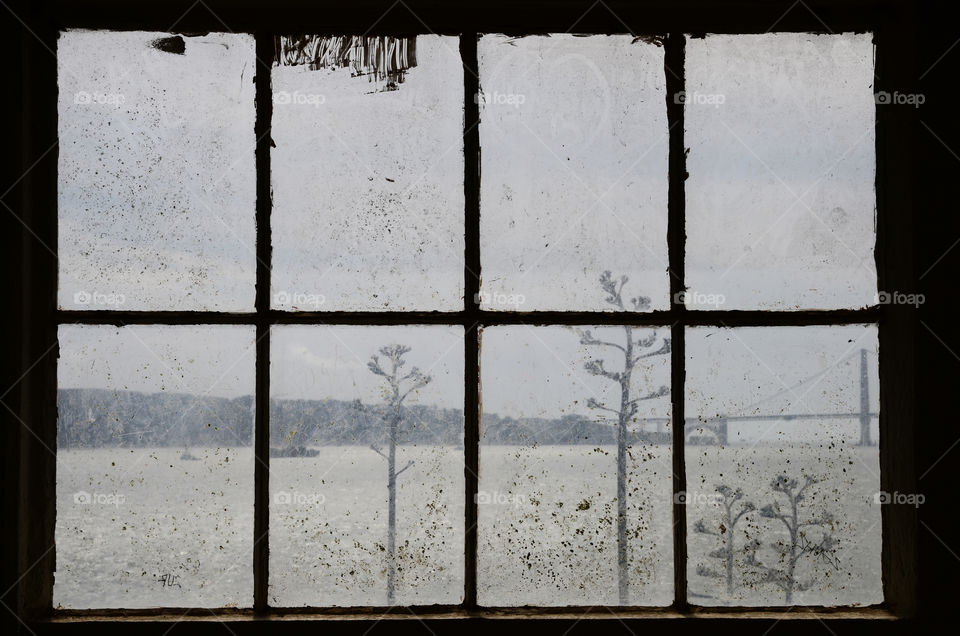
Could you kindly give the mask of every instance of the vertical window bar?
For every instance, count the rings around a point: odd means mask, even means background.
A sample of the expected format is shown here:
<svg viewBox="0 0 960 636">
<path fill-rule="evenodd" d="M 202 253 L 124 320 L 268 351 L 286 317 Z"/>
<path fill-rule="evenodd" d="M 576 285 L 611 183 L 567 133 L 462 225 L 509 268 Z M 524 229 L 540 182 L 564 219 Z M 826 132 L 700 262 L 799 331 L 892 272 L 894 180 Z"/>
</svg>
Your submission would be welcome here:
<svg viewBox="0 0 960 636">
<path fill-rule="evenodd" d="M 479 332 L 480 242 L 480 166 L 479 107 L 477 98 L 479 87 L 477 46 L 478 34 L 474 32 L 460 35 L 460 50 L 464 73 L 464 156 L 465 226 L 464 299 L 465 303 L 464 328 L 464 360 L 465 384 L 464 401 L 465 523 L 465 571 L 464 604 L 465 608 L 475 608 L 477 604 L 477 510 L 476 495 L 478 487 L 480 418 L 479 367 Z"/>
<path fill-rule="evenodd" d="M 685 366 L 685 307 L 682 294 L 685 290 L 685 191 L 686 167 L 684 141 L 684 114 L 680 96 L 685 89 L 684 68 L 685 36 L 681 33 L 672 33 L 665 39 L 665 59 L 666 91 L 669 138 L 668 247 L 669 257 L 671 308 L 677 318 L 671 326 L 671 375 L 673 480 L 674 607 L 683 611 L 687 605 L 686 513 L 684 499 L 679 495 L 686 490 L 684 447 L 685 424 L 684 396 Z"/>
<path fill-rule="evenodd" d="M 879 380 L 880 404 L 877 439 L 880 471 L 880 491 L 918 493 L 916 464 L 912 450 L 915 445 L 913 404 L 916 400 L 913 383 L 902 380 L 914 376 L 916 345 L 912 334 L 916 333 L 918 312 L 908 306 L 880 305 L 879 336 Z M 909 176 L 911 124 L 916 125 L 915 110 L 880 105 L 876 109 L 876 236 L 875 259 L 879 291 L 908 289 L 925 292 L 912 266 L 914 238 L 909 211 L 911 207 Z M 902 505 L 883 505 L 881 509 L 881 572 L 885 604 L 895 611 L 909 615 L 917 609 L 917 507 Z M 899 29 L 894 26 L 885 26 L 875 31 L 875 93 L 917 93 L 916 75 L 910 71 L 915 63 L 913 48 L 903 42 Z M 884 369 L 897 369 L 895 374 Z"/>
<path fill-rule="evenodd" d="M 269 318 L 270 302 L 271 229 L 270 222 L 271 206 L 270 157 L 272 106 L 271 71 L 274 54 L 274 42 L 272 33 L 257 31 L 256 36 L 256 71 L 255 80 L 256 120 L 255 127 L 256 149 L 256 255 L 257 259 L 256 278 L 256 359 L 254 445 L 255 454 L 254 537 L 253 558 L 254 580 L 254 612 L 265 612 L 268 604 L 269 546 L 269 401 L 270 327 Z"/>
<path fill-rule="evenodd" d="M 22 44 L 26 90 L 20 106 L 30 124 L 23 129 L 21 153 L 23 171 L 19 177 L 23 193 L 18 201 L 15 190 L 6 192 L 3 198 L 22 213 L 24 233 L 19 235 L 23 252 L 23 333 L 10 335 L 8 356 L 19 350 L 21 365 L 16 369 L 20 383 L 5 388 L 4 412 L 15 415 L 8 405 L 18 390 L 22 400 L 17 425 L 17 447 L 21 510 L 20 515 L 4 523 L 16 521 L 19 539 L 18 590 L 12 599 L 4 592 L 5 602 L 15 601 L 16 616 L 41 614 L 52 607 L 56 552 L 55 539 L 57 459 L 56 455 L 57 403 L 58 325 L 56 321 L 58 278 L 58 264 L 54 252 L 58 250 L 58 177 L 57 152 L 48 152 L 57 144 L 58 126 L 57 94 L 58 86 L 56 57 L 58 33 L 48 27 L 40 6 L 22 14 L 27 20 L 17 38 Z M 15 301 L 8 311 L 17 311 Z"/>
</svg>

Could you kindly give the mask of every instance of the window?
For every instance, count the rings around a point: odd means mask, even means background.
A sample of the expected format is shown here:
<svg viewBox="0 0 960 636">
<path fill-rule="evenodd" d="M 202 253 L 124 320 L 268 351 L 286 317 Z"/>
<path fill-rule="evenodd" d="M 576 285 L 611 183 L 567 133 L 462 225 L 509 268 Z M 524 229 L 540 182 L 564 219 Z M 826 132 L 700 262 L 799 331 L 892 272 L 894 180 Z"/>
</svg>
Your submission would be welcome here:
<svg viewBox="0 0 960 636">
<path fill-rule="evenodd" d="M 297 612 L 369 616 L 401 610 L 417 616 L 610 614 L 626 618 L 805 606 L 818 617 L 839 607 L 867 618 L 910 605 L 911 583 L 891 565 L 914 549 L 889 540 L 915 511 L 884 512 L 883 504 L 902 478 L 886 439 L 899 439 L 886 408 L 902 307 L 883 301 L 895 267 L 883 250 L 888 214 L 877 194 L 875 37 L 853 21 L 835 33 L 685 34 L 683 28 L 640 36 L 586 21 L 583 34 L 501 35 L 511 29 L 437 29 L 391 21 L 363 35 L 355 15 L 331 30 L 272 23 L 271 28 L 119 31 L 109 21 L 66 23 L 57 43 L 60 149 L 57 174 L 58 332 L 55 517 L 45 512 L 57 557 L 36 584 L 58 616 L 101 617 L 113 610 L 195 609 L 221 616 Z"/>
</svg>

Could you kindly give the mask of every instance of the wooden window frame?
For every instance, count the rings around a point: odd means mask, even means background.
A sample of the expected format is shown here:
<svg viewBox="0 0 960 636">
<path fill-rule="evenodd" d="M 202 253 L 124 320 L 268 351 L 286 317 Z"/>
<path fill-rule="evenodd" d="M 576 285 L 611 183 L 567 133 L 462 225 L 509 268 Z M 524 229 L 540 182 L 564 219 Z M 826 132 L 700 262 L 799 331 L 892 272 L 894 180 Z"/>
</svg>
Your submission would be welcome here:
<svg viewBox="0 0 960 636">
<path fill-rule="evenodd" d="M 479 374 L 478 326 L 520 324 L 660 325 L 672 329 L 672 395 L 684 395 L 684 328 L 690 326 L 840 325 L 867 322 L 879 325 L 881 368 L 880 462 L 882 491 L 916 493 L 915 426 L 920 406 L 914 389 L 932 369 L 917 364 L 918 313 L 910 306 L 882 305 L 860 310 L 816 311 L 754 311 L 690 310 L 676 300 L 684 287 L 684 182 L 686 173 L 682 107 L 668 96 L 683 88 L 684 34 L 872 31 L 877 45 L 875 91 L 908 92 L 917 84 L 914 43 L 903 34 L 917 28 L 909 3 L 892 0 L 750 0 L 730 1 L 524 0 L 456 3 L 439 0 L 353 0 L 347 4 L 320 0 L 218 0 L 135 3 L 110 0 L 12 2 L 17 21 L 3 28 L 14 35 L 3 45 L 20 53 L 22 64 L 13 74 L 24 90 L 15 111 L 24 123 L 11 173 L 16 173 L 17 237 L 5 239 L 8 277 L 21 309 L 14 318 L 21 346 L 9 355 L 12 383 L 19 390 L 2 402 L 15 430 L 4 442 L 5 475 L 16 487 L 4 494 L 4 505 L 12 514 L 3 527 L 14 539 L 1 547 L 11 558 L 10 589 L 1 596 L 16 625 L 39 635 L 131 629 L 130 622 L 159 636 L 171 631 L 227 629 L 234 634 L 275 622 L 279 629 L 313 629 L 324 618 L 323 629 L 359 635 L 378 629 L 424 629 L 434 633 L 491 624 L 511 632 L 560 633 L 594 630 L 598 619 L 618 621 L 627 630 L 675 631 L 678 619 L 693 619 L 697 629 L 718 629 L 722 633 L 785 623 L 784 629 L 803 629 L 804 618 L 820 620 L 829 629 L 875 630 L 879 624 L 902 630 L 917 613 L 919 592 L 919 511 L 910 506 L 883 506 L 882 566 L 885 601 L 877 607 L 705 608 L 688 605 L 686 595 L 686 528 L 684 504 L 674 504 L 675 601 L 670 608 L 487 608 L 476 605 L 476 503 L 479 433 Z M 465 329 L 466 586 L 464 603 L 456 606 L 277 609 L 267 606 L 267 540 L 254 546 L 254 607 L 250 609 L 197 609 L 53 611 L 55 476 L 57 327 L 62 324 L 254 324 L 257 332 L 255 439 L 255 536 L 263 536 L 268 524 L 268 463 L 269 329 L 274 324 L 427 324 L 462 324 Z M 255 311 L 248 313 L 194 312 L 63 311 L 57 308 L 57 264 L 47 252 L 57 241 L 57 78 L 55 53 L 58 31 L 69 28 L 194 32 L 225 31 L 254 33 L 257 43 L 257 286 Z M 269 125 L 272 106 L 269 78 L 274 33 L 411 35 L 429 33 L 459 36 L 465 71 L 465 308 L 458 312 L 283 312 L 269 309 L 270 228 Z M 477 127 L 477 36 L 484 33 L 528 34 L 564 32 L 663 34 L 670 124 L 668 222 L 671 307 L 642 315 L 595 312 L 483 312 L 472 300 L 479 291 L 480 142 Z M 919 278 L 914 269 L 916 175 L 912 168 L 917 114 L 906 109 L 878 108 L 876 125 L 877 265 L 879 290 L 918 290 Z M 684 490 L 683 426 L 674 426 L 674 492 Z M 672 421 L 685 421 L 683 399 L 673 402 Z M 926 446 L 920 456 L 936 456 Z"/>
</svg>

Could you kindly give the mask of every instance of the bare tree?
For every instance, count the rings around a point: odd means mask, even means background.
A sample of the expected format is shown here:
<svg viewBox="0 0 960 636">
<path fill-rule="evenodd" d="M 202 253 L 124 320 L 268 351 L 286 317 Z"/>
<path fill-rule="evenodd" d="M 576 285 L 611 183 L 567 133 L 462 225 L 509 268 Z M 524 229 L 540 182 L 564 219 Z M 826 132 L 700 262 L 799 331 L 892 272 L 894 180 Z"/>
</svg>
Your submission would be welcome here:
<svg viewBox="0 0 960 636">
<path fill-rule="evenodd" d="M 834 518 L 827 512 L 820 517 L 801 519 L 799 513 L 799 503 L 804 500 L 807 489 L 818 481 L 810 476 L 804 476 L 804 484 L 800 486 L 797 479 L 790 478 L 784 473 L 771 482 L 771 489 L 786 498 L 787 506 L 785 512 L 778 501 L 764 506 L 759 512 L 761 517 L 781 521 L 788 532 L 789 538 L 787 542 L 779 541 L 769 543 L 778 553 L 779 567 L 765 565 L 757 560 L 756 553 L 762 544 L 756 538 L 749 546 L 747 564 L 757 569 L 760 582 L 771 582 L 785 592 L 785 603 L 792 604 L 793 592 L 809 589 L 813 582 L 798 580 L 796 573 L 796 567 L 801 558 L 808 555 L 822 559 L 836 569 L 839 565 L 834 554 L 837 543 L 830 528 Z M 811 540 L 809 535 L 813 529 L 818 529 L 816 540 Z"/>
<path fill-rule="evenodd" d="M 717 549 L 709 553 L 710 557 L 723 560 L 724 572 L 719 572 L 703 564 L 698 565 L 696 571 L 698 575 L 725 580 L 728 595 L 733 593 L 733 579 L 735 560 L 735 532 L 737 524 L 746 515 L 756 510 L 755 504 L 749 501 L 742 502 L 738 511 L 734 513 L 734 506 L 744 498 L 744 493 L 741 488 L 733 489 L 728 486 L 720 484 L 716 488 L 717 493 L 723 498 L 720 504 L 722 510 L 721 517 L 716 526 L 708 526 L 703 519 L 697 521 L 693 529 L 698 533 L 714 536 L 719 539 L 721 546 Z"/>
<path fill-rule="evenodd" d="M 636 416 L 639 401 L 652 399 L 669 394 L 669 387 L 663 386 L 644 395 L 633 395 L 632 374 L 638 362 L 649 357 L 670 353 L 670 338 L 664 338 L 658 349 L 653 349 L 658 339 L 656 332 L 644 338 L 635 338 L 634 327 L 624 326 L 624 340 L 620 342 L 606 341 L 594 336 L 591 330 L 578 330 L 581 344 L 616 350 L 615 357 L 623 362 L 623 371 L 615 371 L 607 368 L 603 358 L 594 358 L 585 363 L 585 370 L 592 375 L 606 378 L 620 386 L 620 397 L 618 405 L 611 407 L 591 397 L 587 403 L 590 408 L 616 414 L 617 438 L 617 549 L 619 602 L 623 605 L 629 604 L 627 541 L 627 469 L 628 425 Z M 623 287 L 629 281 L 625 275 L 615 280 L 608 269 L 600 277 L 601 288 L 607 294 L 606 302 L 623 311 L 627 310 L 622 295 Z M 650 298 L 638 296 L 628 299 L 633 311 L 642 311 L 650 307 Z"/>
<path fill-rule="evenodd" d="M 396 489 L 397 477 L 412 465 L 412 460 L 399 470 L 396 469 L 396 449 L 398 442 L 403 403 L 411 393 L 429 384 L 432 378 L 424 374 L 416 367 L 403 375 L 402 369 L 405 365 L 404 356 L 412 350 L 409 346 L 395 344 L 381 347 L 379 354 L 384 357 L 387 364 L 385 369 L 378 355 L 373 355 L 367 365 L 369 370 L 376 375 L 383 377 L 385 381 L 385 401 L 384 420 L 387 425 L 388 450 L 386 454 L 374 444 L 370 448 L 388 461 L 388 521 L 387 544 L 387 590 L 388 604 L 393 605 L 395 598 L 396 570 Z"/>
</svg>

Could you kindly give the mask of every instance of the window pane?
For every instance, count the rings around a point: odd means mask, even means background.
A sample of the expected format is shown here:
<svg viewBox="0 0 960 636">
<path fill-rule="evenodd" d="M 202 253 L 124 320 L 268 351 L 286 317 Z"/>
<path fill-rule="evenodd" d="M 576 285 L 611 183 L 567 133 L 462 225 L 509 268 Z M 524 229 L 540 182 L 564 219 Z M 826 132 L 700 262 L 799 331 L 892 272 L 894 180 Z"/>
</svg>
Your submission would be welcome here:
<svg viewBox="0 0 960 636">
<path fill-rule="evenodd" d="M 463 178 L 463 78 L 456 37 L 420 36 L 411 38 L 295 36 L 280 39 L 280 64 L 272 73 L 274 94 L 272 172 L 274 191 L 273 236 L 273 308 L 289 310 L 460 310 L 463 306 L 464 205 Z"/>
<path fill-rule="evenodd" d="M 687 331 L 687 412 L 689 419 L 686 438 L 688 547 L 688 599 L 700 605 L 864 605 L 882 602 L 878 430 L 878 339 L 875 325 L 832 327 L 698 328 Z"/>
<path fill-rule="evenodd" d="M 61 34 L 58 45 L 59 120 L 59 306 L 68 309 L 183 310 L 252 310 L 255 292 L 254 41 L 250 35 L 218 34 L 190 37 L 159 33 L 70 31 Z"/>
<path fill-rule="evenodd" d="M 667 250 L 666 246 L 668 125 L 666 120 L 663 48 L 629 36 L 585 36 L 557 35 L 513 38 L 498 35 L 482 37 L 479 44 L 480 96 L 480 137 L 482 150 L 481 235 L 483 282 L 479 301 L 484 309 L 513 311 L 552 310 L 617 310 L 593 292 L 596 273 L 608 269 L 624 272 L 644 290 L 650 304 L 626 305 L 625 310 L 665 309 L 668 304 Z"/>
<path fill-rule="evenodd" d="M 55 607 L 71 608 L 220 607 L 252 605 L 253 451 L 254 332 L 249 327 L 63 326 L 59 330 L 57 484 Z"/>
<path fill-rule="evenodd" d="M 275 606 L 358 606 L 456 604 L 463 600 L 464 493 L 463 444 L 463 333 L 461 327 L 332 327 L 310 326 L 274 328 L 271 360 L 270 603 Z"/>
<path fill-rule="evenodd" d="M 585 328 L 512 326 L 484 328 L 482 342 L 483 411 L 478 502 L 478 599 L 481 605 L 668 605 L 673 601 L 672 489 L 668 340 L 654 330 L 624 327 Z M 604 375 L 625 373 L 628 339 L 633 342 L 624 396 L 620 381 Z M 623 445 L 617 445 L 622 413 Z"/>
<path fill-rule="evenodd" d="M 686 42 L 685 142 L 689 147 L 686 188 L 688 307 L 700 309 L 778 309 L 859 307 L 874 304 L 878 286 L 874 258 L 875 232 L 875 108 L 872 90 L 874 73 L 871 35 L 766 34 L 762 35 L 715 35 Z"/>
</svg>

